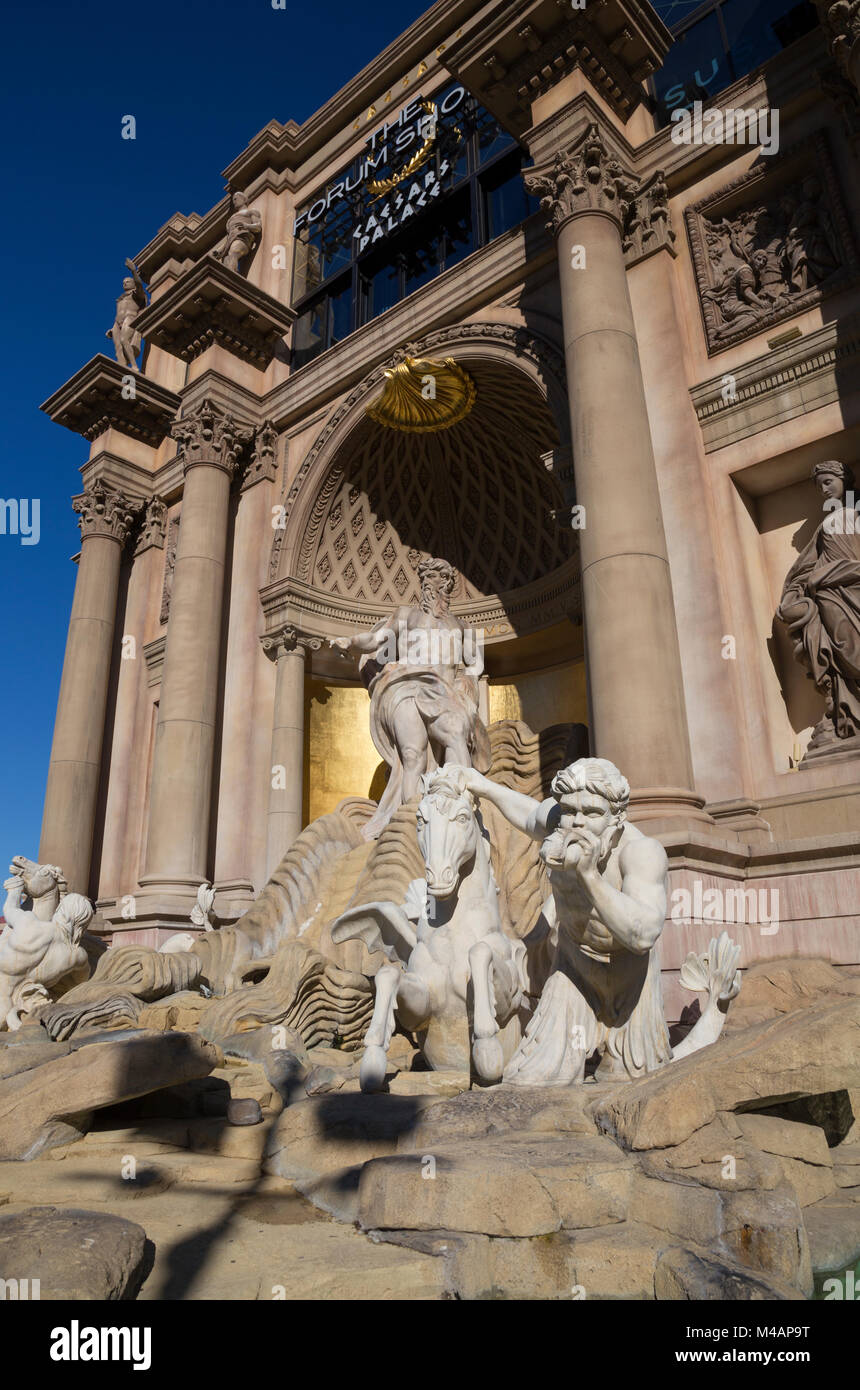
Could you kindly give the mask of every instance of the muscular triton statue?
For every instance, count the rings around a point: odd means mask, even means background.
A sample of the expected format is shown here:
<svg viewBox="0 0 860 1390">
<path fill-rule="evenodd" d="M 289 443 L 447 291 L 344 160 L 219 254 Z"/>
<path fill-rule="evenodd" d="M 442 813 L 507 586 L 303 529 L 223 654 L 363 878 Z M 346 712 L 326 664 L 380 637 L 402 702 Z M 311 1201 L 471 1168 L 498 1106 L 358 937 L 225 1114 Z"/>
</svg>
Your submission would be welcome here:
<svg viewBox="0 0 860 1390">
<path fill-rule="evenodd" d="M 512 825 L 542 843 L 540 855 L 549 873 L 552 892 L 541 913 L 551 956 L 548 979 L 525 1036 L 504 1071 L 504 1081 L 524 1085 L 559 1085 L 582 1082 L 586 1060 L 597 1048 L 603 1051 L 598 1078 L 624 1080 L 653 1071 L 673 1057 L 663 1013 L 658 944 L 666 914 L 667 856 L 660 842 L 644 835 L 625 819 L 630 790 L 627 780 L 609 760 L 586 757 L 561 770 L 551 784 L 552 796 L 543 803 L 492 781 L 473 769 L 464 774 L 468 790 L 492 802 Z"/>
<path fill-rule="evenodd" d="M 368 631 L 330 640 L 330 647 L 361 653 L 359 670 L 371 697 L 370 727 L 375 746 L 391 770 L 388 784 L 375 814 L 363 831 L 366 839 L 378 835 L 399 805 L 418 795 L 422 774 L 448 762 L 487 771 L 490 761 L 489 739 L 478 713 L 478 679 L 483 668 L 477 633 L 467 630 L 448 610 L 456 575 L 452 567 L 442 559 L 423 560 L 417 569 L 421 587 L 420 606 L 402 606 Z"/>
<path fill-rule="evenodd" d="M 259 212 L 248 207 L 246 194 L 237 191 L 232 197 L 233 212 L 228 219 L 225 238 L 212 252 L 213 256 L 224 264 L 227 269 L 240 273 L 240 263 L 257 247 L 262 231 L 262 220 Z"/>
<path fill-rule="evenodd" d="M 135 323 L 140 313 L 147 305 L 146 291 L 137 268 L 130 259 L 126 259 L 125 265 L 133 274 L 123 279 L 123 294 L 117 299 L 115 320 L 111 329 L 107 330 L 105 336 L 112 339 L 117 362 L 122 366 L 138 371 L 136 358 L 141 346 L 141 336 L 135 329 Z"/>
</svg>

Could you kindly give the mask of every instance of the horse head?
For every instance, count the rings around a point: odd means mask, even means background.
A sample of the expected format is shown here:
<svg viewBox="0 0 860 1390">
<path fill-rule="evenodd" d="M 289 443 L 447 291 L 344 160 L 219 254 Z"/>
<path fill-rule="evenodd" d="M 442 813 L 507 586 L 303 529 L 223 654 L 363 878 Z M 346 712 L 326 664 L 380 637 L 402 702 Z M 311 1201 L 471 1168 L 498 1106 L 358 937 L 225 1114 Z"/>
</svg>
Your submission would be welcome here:
<svg viewBox="0 0 860 1390">
<path fill-rule="evenodd" d="M 482 840 L 482 831 L 473 794 L 465 787 L 464 769 L 449 764 L 422 777 L 422 797 L 417 809 L 417 831 L 419 844 L 425 863 L 428 892 L 437 899 L 449 898 L 459 886 L 463 866 L 473 859 Z"/>
<path fill-rule="evenodd" d="M 34 902 L 53 892 L 60 897 L 67 887 L 65 878 L 60 867 L 48 864 L 39 864 L 22 856 L 15 856 L 10 866 L 11 872 L 21 878 L 25 892 Z"/>
</svg>

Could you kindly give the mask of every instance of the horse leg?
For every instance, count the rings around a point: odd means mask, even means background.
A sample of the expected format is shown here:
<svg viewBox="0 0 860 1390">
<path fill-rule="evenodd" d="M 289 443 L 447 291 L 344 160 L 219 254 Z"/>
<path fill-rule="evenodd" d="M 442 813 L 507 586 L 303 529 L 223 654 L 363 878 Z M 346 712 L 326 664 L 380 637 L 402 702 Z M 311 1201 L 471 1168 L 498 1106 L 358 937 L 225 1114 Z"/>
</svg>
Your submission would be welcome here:
<svg viewBox="0 0 860 1390">
<path fill-rule="evenodd" d="M 364 1041 L 364 1051 L 360 1067 L 360 1085 L 363 1092 L 379 1091 L 383 1086 L 387 1069 L 387 1053 L 394 1027 L 398 987 L 402 978 L 400 970 L 394 964 L 384 964 L 379 970 L 375 978 L 375 998 L 373 1014 Z"/>
<path fill-rule="evenodd" d="M 472 1054 L 475 1070 L 480 1080 L 490 1085 L 501 1081 L 504 1062 L 496 1015 L 493 982 L 493 951 L 485 941 L 478 941 L 469 950 L 469 965 L 473 986 L 474 1012 Z"/>
</svg>

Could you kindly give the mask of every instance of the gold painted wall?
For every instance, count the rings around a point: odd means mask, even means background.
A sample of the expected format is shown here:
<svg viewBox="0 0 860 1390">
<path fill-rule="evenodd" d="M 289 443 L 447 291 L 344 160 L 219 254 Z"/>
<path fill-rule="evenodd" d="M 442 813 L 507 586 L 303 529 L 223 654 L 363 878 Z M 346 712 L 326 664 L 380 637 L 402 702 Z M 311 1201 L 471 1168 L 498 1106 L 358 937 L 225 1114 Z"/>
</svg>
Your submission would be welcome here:
<svg viewBox="0 0 860 1390">
<path fill-rule="evenodd" d="M 568 722 L 588 723 L 585 666 L 582 661 L 565 663 L 545 670 L 522 673 L 504 680 L 489 680 L 489 710 L 491 723 L 504 719 L 523 720 L 536 733 L 554 724 Z"/>
<path fill-rule="evenodd" d="M 305 729 L 305 779 L 303 813 L 304 824 L 335 809 L 338 802 L 349 796 L 371 797 L 377 801 L 384 788 L 387 771 L 374 746 L 369 733 L 369 698 L 363 687 L 332 685 L 313 679 L 306 682 Z M 503 719 L 523 719 L 535 733 L 561 722 L 587 722 L 587 710 L 584 662 L 569 662 L 545 670 L 523 673 L 505 680 L 491 680 L 489 688 L 490 723 Z"/>
<path fill-rule="evenodd" d="M 334 810 L 339 801 L 349 796 L 378 798 L 385 784 L 385 769 L 373 744 L 369 730 L 369 697 L 363 686 L 330 685 L 312 678 L 306 682 L 305 727 L 305 778 L 303 816 L 305 825 L 319 816 Z"/>
</svg>

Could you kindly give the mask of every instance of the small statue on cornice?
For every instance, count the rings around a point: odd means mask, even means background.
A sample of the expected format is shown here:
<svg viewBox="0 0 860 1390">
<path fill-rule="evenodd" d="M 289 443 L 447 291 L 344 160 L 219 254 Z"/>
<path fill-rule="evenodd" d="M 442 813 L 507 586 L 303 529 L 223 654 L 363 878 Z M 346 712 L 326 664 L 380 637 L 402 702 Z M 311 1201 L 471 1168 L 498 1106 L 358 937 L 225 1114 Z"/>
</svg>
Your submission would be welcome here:
<svg viewBox="0 0 860 1390">
<path fill-rule="evenodd" d="M 239 190 L 232 195 L 233 210 L 228 220 L 225 237 L 213 250 L 212 255 L 228 269 L 236 273 L 241 273 L 241 263 L 253 253 L 259 243 L 262 232 L 262 222 L 261 215 L 257 210 L 249 208 L 246 195 Z"/>
<path fill-rule="evenodd" d="M 124 367 L 138 372 L 137 359 L 141 344 L 141 336 L 135 327 L 138 316 L 147 307 L 147 297 L 143 282 L 135 263 L 127 258 L 125 264 L 132 274 L 123 279 L 123 294 L 117 299 L 115 321 L 105 336 L 112 339 L 117 362 Z"/>
</svg>

